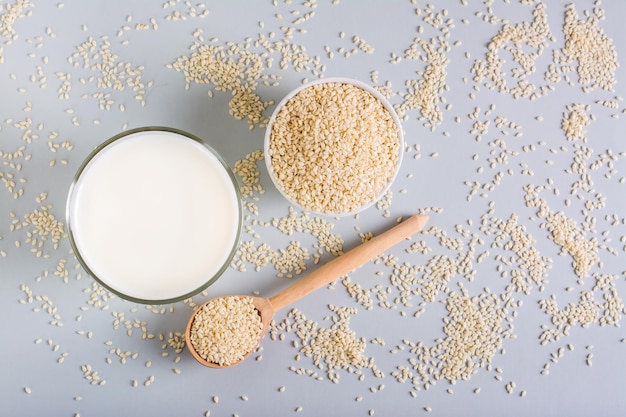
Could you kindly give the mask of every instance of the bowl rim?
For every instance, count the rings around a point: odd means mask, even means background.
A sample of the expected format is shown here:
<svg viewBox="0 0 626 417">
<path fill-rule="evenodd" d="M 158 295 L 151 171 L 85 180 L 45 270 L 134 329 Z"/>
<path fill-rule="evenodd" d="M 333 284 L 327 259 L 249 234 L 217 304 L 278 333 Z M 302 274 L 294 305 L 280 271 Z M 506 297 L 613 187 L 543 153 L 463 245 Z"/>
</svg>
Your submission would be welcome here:
<svg viewBox="0 0 626 417">
<path fill-rule="evenodd" d="M 203 291 L 216 282 L 228 268 L 237 251 L 240 244 L 243 219 L 243 208 L 240 188 L 232 170 L 218 152 L 203 139 L 186 131 L 170 127 L 160 126 L 143 126 L 121 132 L 104 141 L 91 151 L 83 161 L 74 175 L 67 194 L 65 212 L 65 217 L 67 233 L 73 253 L 81 266 L 96 282 L 107 290 L 125 300 L 148 305 L 158 305 L 179 302 L 194 296 Z M 234 189 L 237 203 L 237 228 L 231 249 L 222 266 L 200 286 L 184 294 L 173 297 L 158 299 L 150 299 L 131 296 L 117 289 L 95 274 L 83 257 L 75 240 L 72 224 L 72 205 L 74 193 L 83 172 L 94 158 L 103 150 L 114 143 L 129 136 L 144 132 L 164 132 L 176 134 L 187 138 L 201 145 L 206 149 L 216 158 L 227 174 L 231 181 Z"/>
<path fill-rule="evenodd" d="M 303 211 L 312 214 L 333 217 L 343 217 L 358 214 L 371 207 L 385 195 L 395 181 L 400 170 L 404 154 L 404 134 L 401 121 L 395 110 L 387 98 L 383 96 L 380 92 L 370 85 L 364 82 L 354 78 L 344 77 L 331 77 L 327 78 L 321 78 L 307 82 L 293 89 L 283 97 L 277 105 L 268 120 L 264 136 L 263 152 L 266 168 L 271 179 L 275 187 L 285 199 L 298 208 Z M 355 210 L 346 212 L 328 212 L 312 210 L 305 207 L 288 195 L 278 183 L 271 163 L 270 146 L 270 142 L 272 126 L 279 112 L 288 101 L 301 91 L 316 85 L 326 83 L 335 83 L 350 84 L 360 88 L 370 93 L 381 102 L 383 106 L 391 115 L 397 127 L 399 148 L 396 168 L 390 179 L 377 195 L 374 199 L 364 204 Z"/>
</svg>

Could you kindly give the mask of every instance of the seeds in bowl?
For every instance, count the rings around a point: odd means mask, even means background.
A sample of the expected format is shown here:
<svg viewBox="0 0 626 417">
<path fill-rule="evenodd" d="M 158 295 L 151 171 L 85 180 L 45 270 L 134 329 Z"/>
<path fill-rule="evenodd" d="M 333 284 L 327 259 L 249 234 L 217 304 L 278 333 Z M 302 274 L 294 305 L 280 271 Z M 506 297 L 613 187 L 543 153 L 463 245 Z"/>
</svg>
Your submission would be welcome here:
<svg viewBox="0 0 626 417">
<path fill-rule="evenodd" d="M 202 306 L 196 314 L 190 329 L 190 340 L 193 348 L 198 355 L 207 361 L 224 366 L 229 366 L 242 360 L 245 356 L 256 348 L 262 329 L 261 318 L 250 297 L 227 296 L 214 299 Z"/>
<path fill-rule="evenodd" d="M 401 157 L 401 137 L 399 124 L 380 99 L 367 90 L 349 82 L 324 82 L 314 84 L 300 90 L 278 110 L 268 132 L 269 138 L 266 147 L 270 172 L 279 189 L 290 200 L 306 210 L 326 214 L 345 214 L 359 211 L 377 200 L 393 180 L 399 166 Z"/>
</svg>

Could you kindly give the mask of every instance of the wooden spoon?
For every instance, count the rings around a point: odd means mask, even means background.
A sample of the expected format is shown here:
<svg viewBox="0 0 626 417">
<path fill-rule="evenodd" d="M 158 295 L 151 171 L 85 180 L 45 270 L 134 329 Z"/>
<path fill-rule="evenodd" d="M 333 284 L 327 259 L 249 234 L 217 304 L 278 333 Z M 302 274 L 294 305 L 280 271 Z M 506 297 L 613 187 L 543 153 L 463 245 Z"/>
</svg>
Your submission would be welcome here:
<svg viewBox="0 0 626 417">
<path fill-rule="evenodd" d="M 374 258 L 404 239 L 421 230 L 427 222 L 429 217 L 425 215 L 414 215 L 392 228 L 329 262 L 310 274 L 270 298 L 239 296 L 253 299 L 253 303 L 261 317 L 262 327 L 258 342 L 263 338 L 276 312 L 282 308 L 294 302 L 315 290 L 334 281 Z M 203 365 L 214 368 L 227 368 L 237 364 L 250 355 L 252 351 L 247 353 L 240 361 L 226 365 L 222 365 L 207 361 L 198 354 L 194 348 L 190 338 L 192 325 L 199 307 L 189 320 L 185 334 L 186 344 L 194 358 Z"/>
</svg>

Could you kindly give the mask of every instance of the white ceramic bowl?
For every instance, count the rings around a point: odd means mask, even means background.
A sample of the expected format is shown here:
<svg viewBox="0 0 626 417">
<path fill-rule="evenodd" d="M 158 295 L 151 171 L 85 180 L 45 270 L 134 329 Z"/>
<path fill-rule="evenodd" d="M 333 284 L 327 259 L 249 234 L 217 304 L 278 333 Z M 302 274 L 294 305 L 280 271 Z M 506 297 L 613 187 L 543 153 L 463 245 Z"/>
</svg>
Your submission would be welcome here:
<svg viewBox="0 0 626 417">
<path fill-rule="evenodd" d="M 401 165 L 404 149 L 404 141 L 402 127 L 399 117 L 387 99 L 375 89 L 369 85 L 360 81 L 354 79 L 341 77 L 333 77 L 311 81 L 296 88 L 287 94 L 277 105 L 269 120 L 265 134 L 264 143 L 264 158 L 269 175 L 279 192 L 291 203 L 302 210 L 315 214 L 339 217 L 356 214 L 368 208 L 381 199 L 391 186 L 396 177 Z M 376 197 L 366 202 L 356 209 L 351 211 L 339 212 L 329 212 L 313 210 L 302 205 L 286 192 L 277 180 L 273 166 L 270 147 L 270 143 L 272 132 L 272 127 L 278 114 L 288 101 L 303 90 L 322 83 L 335 83 L 350 84 L 360 88 L 369 93 L 382 103 L 383 107 L 388 111 L 397 127 L 398 147 L 398 152 L 395 171 L 386 184 L 378 193 Z"/>
</svg>

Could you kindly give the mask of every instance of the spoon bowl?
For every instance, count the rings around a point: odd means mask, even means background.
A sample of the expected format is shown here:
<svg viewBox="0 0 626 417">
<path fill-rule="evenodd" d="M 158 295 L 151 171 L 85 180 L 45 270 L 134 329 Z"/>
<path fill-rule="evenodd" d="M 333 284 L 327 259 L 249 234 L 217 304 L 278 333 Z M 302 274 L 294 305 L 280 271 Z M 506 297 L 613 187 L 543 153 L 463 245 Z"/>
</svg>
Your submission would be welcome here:
<svg viewBox="0 0 626 417">
<path fill-rule="evenodd" d="M 303 297 L 309 293 L 342 277 L 368 261 L 378 256 L 397 243 L 422 229 L 428 221 L 428 215 L 414 215 L 394 227 L 339 256 L 270 298 L 254 297 L 241 295 L 237 297 L 250 299 L 261 319 L 261 328 L 257 342 L 257 346 L 265 334 L 276 312 L 282 308 Z M 241 359 L 232 363 L 222 364 L 208 361 L 199 354 L 192 343 L 192 327 L 197 314 L 205 305 L 214 301 L 210 300 L 195 311 L 188 322 L 185 333 L 186 344 L 193 357 L 201 364 L 213 368 L 226 368 L 236 365 L 253 353 L 254 349 L 244 354 Z"/>
<path fill-rule="evenodd" d="M 194 347 L 191 339 L 192 327 L 197 314 L 203 307 L 217 299 L 211 299 L 198 308 L 192 315 L 186 326 L 185 337 L 186 345 L 194 359 L 203 365 L 212 368 L 228 368 L 236 365 L 252 354 L 255 350 L 252 350 L 244 355 L 241 360 L 227 365 L 224 365 L 209 361 L 202 357 Z M 240 295 L 236 297 L 251 299 L 257 313 L 260 315 L 262 327 L 259 336 L 257 344 L 260 344 L 276 312 L 269 299 L 265 298 Z"/>
</svg>

